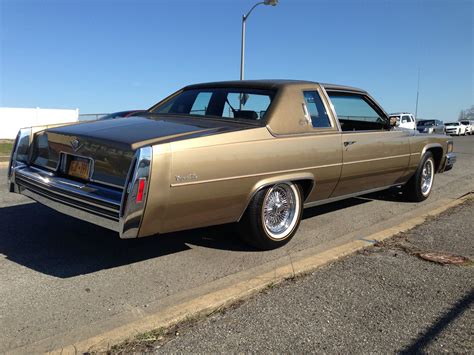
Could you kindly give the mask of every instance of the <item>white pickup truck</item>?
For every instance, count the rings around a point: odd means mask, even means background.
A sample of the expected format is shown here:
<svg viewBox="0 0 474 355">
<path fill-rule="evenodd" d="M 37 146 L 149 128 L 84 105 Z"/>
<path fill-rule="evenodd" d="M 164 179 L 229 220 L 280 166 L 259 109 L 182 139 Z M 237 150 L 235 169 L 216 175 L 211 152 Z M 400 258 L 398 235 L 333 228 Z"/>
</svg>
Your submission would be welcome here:
<svg viewBox="0 0 474 355">
<path fill-rule="evenodd" d="M 416 130 L 417 129 L 416 122 L 414 115 L 410 113 L 406 112 L 402 112 L 398 113 L 393 113 L 389 115 L 391 119 L 394 118 L 396 119 L 396 125 L 403 128 Z"/>
</svg>

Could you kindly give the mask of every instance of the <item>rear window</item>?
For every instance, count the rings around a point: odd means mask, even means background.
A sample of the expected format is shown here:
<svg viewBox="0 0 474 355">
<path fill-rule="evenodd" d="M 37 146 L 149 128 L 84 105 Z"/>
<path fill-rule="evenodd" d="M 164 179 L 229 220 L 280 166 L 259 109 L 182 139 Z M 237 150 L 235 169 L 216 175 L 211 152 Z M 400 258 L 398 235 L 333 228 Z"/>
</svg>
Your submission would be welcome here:
<svg viewBox="0 0 474 355">
<path fill-rule="evenodd" d="M 274 98 L 275 92 L 270 90 L 263 90 L 220 88 L 203 88 L 201 89 L 192 89 L 183 91 L 170 99 L 152 108 L 150 112 L 157 113 L 178 115 L 207 116 L 233 120 L 241 120 L 258 122 L 263 121 L 268 110 Z"/>
</svg>

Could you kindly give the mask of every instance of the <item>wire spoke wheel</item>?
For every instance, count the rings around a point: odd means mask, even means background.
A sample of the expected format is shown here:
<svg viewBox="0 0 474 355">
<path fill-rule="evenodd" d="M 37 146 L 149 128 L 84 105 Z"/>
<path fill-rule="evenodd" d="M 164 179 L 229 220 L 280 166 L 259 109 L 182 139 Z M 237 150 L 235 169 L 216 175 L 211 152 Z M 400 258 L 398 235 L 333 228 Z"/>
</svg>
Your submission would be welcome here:
<svg viewBox="0 0 474 355">
<path fill-rule="evenodd" d="M 262 209 L 262 220 L 266 233 L 273 239 L 284 239 L 291 233 L 298 219 L 300 206 L 299 196 L 294 185 L 290 185 L 285 183 L 281 183 L 276 185 L 269 189 L 264 198 Z"/>
<path fill-rule="evenodd" d="M 421 191 L 424 196 L 426 196 L 430 193 L 432 186 L 434 174 L 434 164 L 432 159 L 427 159 L 424 164 L 422 170 L 420 184 L 421 182 Z"/>
</svg>

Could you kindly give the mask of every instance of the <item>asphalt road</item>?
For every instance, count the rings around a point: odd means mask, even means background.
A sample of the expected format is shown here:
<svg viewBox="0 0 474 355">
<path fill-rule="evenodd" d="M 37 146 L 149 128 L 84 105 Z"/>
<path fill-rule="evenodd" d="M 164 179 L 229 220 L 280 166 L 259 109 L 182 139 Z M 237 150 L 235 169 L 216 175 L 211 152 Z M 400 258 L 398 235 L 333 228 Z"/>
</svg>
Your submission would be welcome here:
<svg viewBox="0 0 474 355">
<path fill-rule="evenodd" d="M 441 251 L 474 259 L 474 199 L 460 205 L 406 233 L 319 270 L 306 277 L 286 282 L 254 297 L 236 308 L 212 316 L 202 321 L 173 328 L 169 334 L 164 335 L 162 341 L 148 342 L 148 346 L 142 341 L 121 349 L 123 351 L 156 351 L 160 353 L 311 353 L 377 353 L 381 354 L 396 353 L 472 353 L 474 346 L 472 342 L 474 317 L 474 279 L 473 266 L 441 265 L 423 260 L 417 257 L 413 252 Z M 154 335 L 148 333 L 148 340 Z"/>
<path fill-rule="evenodd" d="M 93 331 L 106 321 L 125 314 L 136 316 L 146 313 L 149 307 L 169 300 L 195 288 L 271 261 L 291 257 L 292 253 L 316 246 L 323 250 L 334 246 L 335 240 L 354 231 L 363 231 L 375 224 L 388 222 L 403 214 L 425 208 L 445 198 L 455 198 L 474 190 L 474 137 L 455 137 L 455 150 L 458 154 L 458 162 L 452 171 L 436 176 L 434 190 L 429 200 L 419 204 L 407 203 L 390 194 L 376 194 L 306 210 L 299 231 L 293 240 L 283 248 L 268 252 L 254 252 L 243 245 L 234 234 L 232 226 L 203 229 L 133 241 L 121 240 L 112 232 L 60 214 L 21 196 L 0 192 L 0 352 L 80 329 Z M 6 191 L 6 169 L 0 169 L 0 190 Z"/>
</svg>

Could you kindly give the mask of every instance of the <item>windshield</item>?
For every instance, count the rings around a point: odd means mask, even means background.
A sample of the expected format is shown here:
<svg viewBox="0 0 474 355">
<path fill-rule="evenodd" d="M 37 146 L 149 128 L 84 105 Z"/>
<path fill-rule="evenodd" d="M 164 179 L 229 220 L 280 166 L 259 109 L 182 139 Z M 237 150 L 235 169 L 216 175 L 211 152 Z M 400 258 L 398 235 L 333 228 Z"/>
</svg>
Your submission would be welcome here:
<svg viewBox="0 0 474 355">
<path fill-rule="evenodd" d="M 430 126 L 435 124 L 435 122 L 430 120 L 425 120 L 427 121 L 418 121 L 417 124 L 419 126 Z"/>
<path fill-rule="evenodd" d="M 459 126 L 459 123 L 458 122 L 455 122 L 451 123 L 445 123 L 445 126 Z"/>
<path fill-rule="evenodd" d="M 266 113 L 269 108 L 276 92 L 269 90 L 238 89 L 224 88 L 203 88 L 186 90 L 150 109 L 150 112 L 157 113 L 178 115 L 207 116 L 233 120 L 260 121 L 264 119 Z"/>
<path fill-rule="evenodd" d="M 466 125 L 470 125 L 470 122 L 468 121 L 459 121 L 463 124 Z"/>
</svg>

